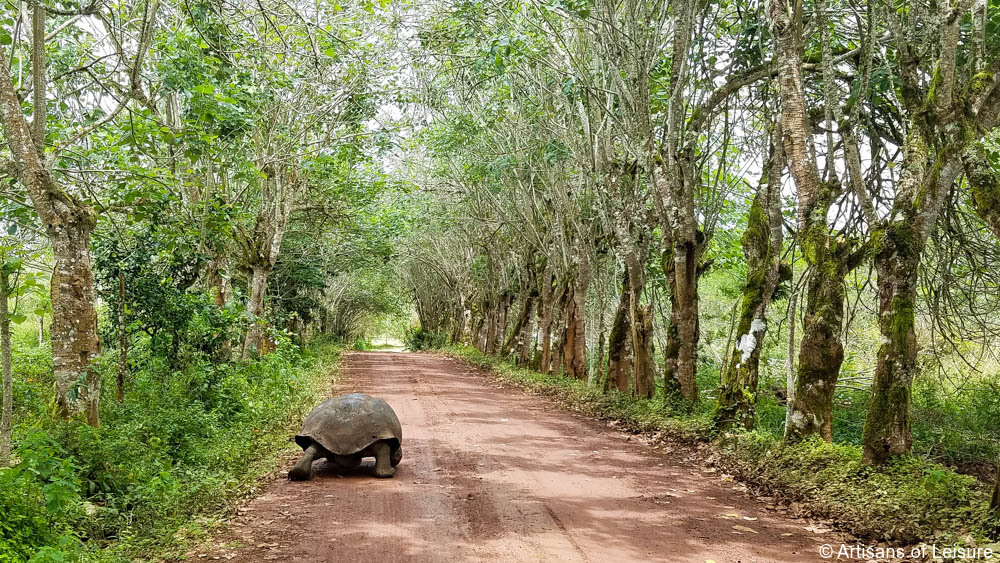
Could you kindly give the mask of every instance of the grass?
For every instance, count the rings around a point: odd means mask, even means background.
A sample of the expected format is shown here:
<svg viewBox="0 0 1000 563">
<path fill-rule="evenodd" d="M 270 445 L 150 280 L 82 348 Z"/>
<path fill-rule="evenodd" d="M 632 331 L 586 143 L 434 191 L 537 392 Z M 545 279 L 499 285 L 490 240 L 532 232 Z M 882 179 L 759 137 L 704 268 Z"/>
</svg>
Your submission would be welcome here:
<svg viewBox="0 0 1000 563">
<path fill-rule="evenodd" d="M 828 519 L 863 539 L 888 541 L 905 544 L 921 541 L 943 545 L 984 545 L 997 540 L 1000 521 L 988 515 L 989 488 L 973 477 L 956 473 L 952 469 L 917 456 L 907 456 L 878 471 L 861 463 L 861 447 L 855 443 L 828 443 L 816 439 L 789 446 L 780 441 L 785 409 L 772 398 L 761 397 L 757 431 L 737 431 L 714 437 L 711 430 L 711 406 L 707 400 L 691 411 L 664 404 L 660 399 L 640 400 L 615 392 L 606 394 L 582 381 L 520 368 L 466 346 L 446 346 L 438 351 L 488 371 L 493 377 L 531 393 L 553 397 L 570 409 L 599 419 L 616 421 L 617 428 L 651 434 L 665 440 L 711 445 L 707 459 L 763 493 L 790 502 L 800 503 L 806 513 Z"/>
</svg>

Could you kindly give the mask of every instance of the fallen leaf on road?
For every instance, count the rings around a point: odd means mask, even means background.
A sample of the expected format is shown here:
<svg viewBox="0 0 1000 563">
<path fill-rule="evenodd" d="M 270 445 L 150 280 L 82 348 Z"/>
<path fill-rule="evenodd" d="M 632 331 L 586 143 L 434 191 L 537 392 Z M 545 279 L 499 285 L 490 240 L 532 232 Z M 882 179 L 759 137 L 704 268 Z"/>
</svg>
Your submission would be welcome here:
<svg viewBox="0 0 1000 563">
<path fill-rule="evenodd" d="M 747 532 L 755 534 L 759 533 L 755 530 L 746 526 L 734 525 L 732 529 L 737 530 L 743 532 Z"/>
</svg>

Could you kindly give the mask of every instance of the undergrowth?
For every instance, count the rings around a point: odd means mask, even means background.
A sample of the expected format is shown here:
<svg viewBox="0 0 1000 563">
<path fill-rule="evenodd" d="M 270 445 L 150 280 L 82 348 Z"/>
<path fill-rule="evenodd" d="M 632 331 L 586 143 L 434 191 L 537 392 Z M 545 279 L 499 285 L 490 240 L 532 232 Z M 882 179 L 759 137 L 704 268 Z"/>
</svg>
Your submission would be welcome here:
<svg viewBox="0 0 1000 563">
<path fill-rule="evenodd" d="M 32 405 L 20 414 L 16 437 L 18 466 L 0 470 L 0 561 L 131 561 L 152 555 L 183 554 L 185 538 L 198 533 L 199 523 L 223 512 L 265 474 L 274 468 L 281 451 L 292 446 L 288 438 L 302 415 L 329 389 L 332 371 L 342 348 L 326 342 L 303 353 L 285 340 L 273 353 L 248 363 L 192 362 L 179 372 L 140 369 L 121 404 L 110 395 L 102 404 L 100 429 L 75 422 L 60 422 L 45 413 L 42 401 L 25 402 L 45 396 L 45 382 L 30 376 L 20 383 L 15 394 L 19 405 Z M 114 389 L 113 369 L 105 369 L 105 389 Z M 45 377 L 44 361 L 36 377 Z"/>
<path fill-rule="evenodd" d="M 655 434 L 671 441 L 713 443 L 709 458 L 723 469 L 762 492 L 790 502 L 800 503 L 805 512 L 834 521 L 844 529 L 864 539 L 909 543 L 921 541 L 944 544 L 983 544 L 996 539 L 1000 523 L 988 515 L 989 494 L 985 485 L 970 475 L 961 475 L 942 465 L 914 456 L 897 459 L 886 468 L 874 469 L 861 463 L 861 447 L 853 443 L 827 443 L 817 438 L 788 446 L 781 441 L 780 427 L 784 420 L 784 408 L 773 401 L 762 401 L 756 432 L 736 431 L 718 437 L 711 434 L 711 406 L 703 404 L 692 410 L 666 404 L 660 399 L 640 400 L 617 392 L 606 393 L 584 382 L 559 375 L 549 375 L 516 366 L 466 346 L 447 346 L 438 351 L 490 372 L 495 378 L 533 393 L 553 397 L 571 409 L 597 418 L 615 421 L 619 429 Z"/>
</svg>

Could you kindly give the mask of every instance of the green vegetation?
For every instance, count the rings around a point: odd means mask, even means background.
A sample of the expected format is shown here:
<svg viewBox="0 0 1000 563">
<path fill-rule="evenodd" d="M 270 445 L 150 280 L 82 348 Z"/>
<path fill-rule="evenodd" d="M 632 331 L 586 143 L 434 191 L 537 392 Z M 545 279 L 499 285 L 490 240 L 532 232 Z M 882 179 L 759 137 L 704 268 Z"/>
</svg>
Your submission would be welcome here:
<svg viewBox="0 0 1000 563">
<path fill-rule="evenodd" d="M 290 448 L 288 438 L 305 413 L 329 391 L 341 347 L 321 342 L 302 354 L 285 338 L 271 354 L 245 365 L 192 363 L 180 371 L 145 369 L 137 372 L 124 402 L 103 404 L 101 428 L 47 418 L 41 401 L 24 401 L 19 404 L 36 405 L 36 412 L 18 411 L 18 422 L 36 421 L 31 424 L 15 424 L 17 467 L 0 469 L 0 559 L 5 560 L 127 560 L 137 556 L 147 557 L 165 548 L 180 549 L 176 532 L 191 525 L 195 518 L 218 515 L 273 467 L 279 453 Z M 41 351 L 32 354 L 30 346 L 17 349 L 18 372 L 32 375 L 17 386 L 17 398 L 46 396 L 53 385 Z M 109 374 L 104 380 L 113 386 L 113 370 L 99 368 Z"/>
<path fill-rule="evenodd" d="M 147 557 L 179 540 L 174 531 L 194 514 L 216 513 L 271 463 L 289 423 L 316 398 L 340 349 L 368 350 L 400 343 L 413 350 L 469 345 L 510 379 L 563 397 L 588 412 L 693 441 L 717 438 L 723 462 L 776 495 L 802 500 L 861 534 L 907 539 L 988 538 L 1000 507 L 1000 483 L 991 507 L 985 501 L 1000 453 L 1000 275 L 1000 32 L 1000 3 L 912 0 L 895 10 L 877 2 L 697 2 L 693 0 L 358 0 L 354 2 L 33 0 L 0 6 L 0 561 Z"/>
</svg>

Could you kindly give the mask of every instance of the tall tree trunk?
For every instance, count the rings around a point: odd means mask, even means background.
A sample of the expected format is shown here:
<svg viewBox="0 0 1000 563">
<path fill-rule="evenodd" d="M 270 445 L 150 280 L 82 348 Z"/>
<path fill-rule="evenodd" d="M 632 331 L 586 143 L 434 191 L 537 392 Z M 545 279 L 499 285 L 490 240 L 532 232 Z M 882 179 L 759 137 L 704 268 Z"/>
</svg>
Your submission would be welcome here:
<svg viewBox="0 0 1000 563">
<path fill-rule="evenodd" d="M 672 250 L 668 246 L 661 256 L 661 265 L 666 278 L 669 289 L 669 296 L 670 312 L 666 328 L 664 356 L 664 400 L 675 401 L 682 400 L 681 387 L 680 382 L 677 377 L 677 366 L 680 347 L 677 324 L 676 286 L 673 268 Z"/>
<path fill-rule="evenodd" d="M 628 303 L 630 339 L 633 364 L 633 395 L 640 398 L 652 398 L 655 392 L 652 341 L 652 320 L 651 307 L 642 305 L 641 298 L 645 282 L 645 260 L 649 245 L 640 242 L 637 252 L 625 252 L 625 267 L 628 274 L 627 279 Z"/>
<path fill-rule="evenodd" d="M 813 260 L 807 260 L 812 268 L 808 282 L 802 340 L 800 346 L 795 394 L 790 406 L 789 424 L 785 430 L 785 439 L 793 442 L 812 434 L 818 434 L 827 441 L 832 441 L 833 402 L 836 386 L 845 351 L 841 340 L 845 293 L 843 280 L 848 268 L 836 241 L 830 238 L 825 223 L 815 226 L 820 232 L 819 239 L 830 246 L 829 250 L 805 243 L 803 250 Z"/>
<path fill-rule="evenodd" d="M 767 326 L 767 311 L 773 294 L 781 282 L 791 278 L 790 268 L 782 268 L 781 259 L 783 235 L 780 193 L 781 177 L 784 167 L 781 126 L 779 122 L 773 129 L 769 154 L 762 173 L 762 178 L 750 210 L 747 228 L 741 240 L 748 270 L 741 301 L 737 332 L 739 336 L 732 349 L 722 377 L 714 425 L 721 430 L 740 423 L 749 430 L 753 428 L 759 373 L 759 361 Z"/>
<path fill-rule="evenodd" d="M 562 341 L 561 365 L 563 373 L 572 377 L 576 376 L 574 370 L 574 356 L 575 358 L 577 336 L 576 309 L 577 302 L 572 289 L 568 295 L 565 306 L 563 338 Z"/>
<path fill-rule="evenodd" d="M 584 264 L 580 266 L 573 282 L 573 286 L 567 307 L 566 327 L 567 332 L 565 357 L 564 361 L 567 374 L 576 379 L 588 381 L 588 367 L 586 361 L 586 298 L 591 276 L 588 265 Z"/>
<path fill-rule="evenodd" d="M 100 379 L 96 370 L 89 370 L 90 361 L 100 353 L 94 297 L 94 282 L 89 249 L 90 235 L 96 223 L 95 214 L 90 207 L 61 189 L 44 165 L 16 95 L 6 63 L 9 59 L 4 49 L 0 46 L 0 59 L 4 65 L 4 72 L 0 72 L 0 124 L 12 155 L 16 176 L 28 191 L 34 207 L 45 227 L 52 246 L 55 261 L 51 283 L 51 298 L 53 310 L 53 320 L 50 330 L 52 345 L 57 408 L 61 416 L 68 418 L 84 411 L 88 422 L 96 427 L 99 422 L 98 409 L 100 394 Z"/>
<path fill-rule="evenodd" d="M 667 276 L 671 291 L 670 301 L 671 305 L 670 324 L 668 328 L 665 365 L 665 386 L 667 397 L 673 396 L 689 403 L 697 402 L 699 396 L 697 384 L 697 349 L 699 337 L 698 288 L 699 269 L 698 264 L 701 245 L 696 239 L 674 245 L 663 257 L 664 272 Z"/>
<path fill-rule="evenodd" d="M 879 326 L 882 337 L 872 391 L 872 400 L 869 406 L 863 435 L 864 461 L 876 465 L 884 463 L 889 457 L 909 452 L 912 445 L 910 414 L 911 387 L 916 365 L 917 342 L 914 321 L 917 286 L 917 273 L 923 245 L 918 232 L 914 232 L 911 221 L 899 221 L 893 223 L 884 231 L 875 258 L 879 299 Z"/>
<path fill-rule="evenodd" d="M 51 299 L 53 307 L 53 321 L 51 325 L 54 375 L 57 389 L 57 405 L 60 413 L 67 418 L 81 411 L 85 413 L 88 424 L 98 427 L 99 421 L 98 409 L 101 389 L 100 373 L 89 368 L 90 363 L 99 353 L 94 285 L 89 248 L 90 234 L 94 225 L 92 212 L 75 215 L 74 221 L 48 227 L 55 260 L 51 282 Z"/>
<path fill-rule="evenodd" d="M 629 375 L 631 371 L 629 363 L 628 346 L 631 330 L 629 326 L 629 313 L 630 309 L 629 300 L 630 292 L 628 278 L 628 269 L 626 268 L 623 275 L 621 295 L 609 336 L 608 349 L 608 386 L 612 387 L 621 392 L 627 392 L 629 388 Z"/>
<path fill-rule="evenodd" d="M 547 267 L 542 277 L 541 299 L 540 344 L 541 353 L 539 362 L 538 371 L 542 373 L 549 373 L 551 369 L 552 331 L 554 316 L 555 302 L 561 300 L 561 293 L 557 293 L 554 288 L 554 280 L 550 271 Z"/>
<path fill-rule="evenodd" d="M 786 409 L 785 426 L 786 430 L 790 425 L 791 417 L 791 410 L 790 406 L 794 399 L 796 377 L 795 350 L 796 326 L 798 314 L 797 309 L 798 291 L 793 291 L 789 299 L 788 314 L 788 323 L 789 323 L 785 365 L 786 379 Z"/>
<path fill-rule="evenodd" d="M 871 398 L 863 434 L 863 458 L 866 463 L 882 465 L 891 457 L 908 453 L 912 445 L 910 413 L 912 384 L 916 370 L 917 343 L 914 322 L 914 313 L 917 296 L 918 270 L 927 239 L 961 170 L 961 159 L 946 156 L 946 160 L 930 167 L 930 174 L 924 174 L 926 154 L 922 148 L 929 144 L 918 141 L 908 143 L 904 153 L 904 172 L 893 207 L 891 218 L 884 227 L 872 231 L 872 243 L 876 249 L 874 260 L 878 276 L 880 345 Z M 933 190 L 923 190 L 927 186 L 934 186 Z"/>
<path fill-rule="evenodd" d="M 848 271 L 849 243 L 831 235 L 826 221 L 829 209 L 841 192 L 840 180 L 824 181 L 819 172 L 806 107 L 801 65 L 803 48 L 801 6 L 775 2 L 770 5 L 769 14 L 777 45 L 784 148 L 798 194 L 797 237 L 810 270 L 795 395 L 790 404 L 785 439 L 793 442 L 811 434 L 818 434 L 828 440 L 832 440 L 832 405 L 843 354 L 841 338 L 844 301 L 845 297 L 843 279 Z"/>
<path fill-rule="evenodd" d="M 2 412 L 0 412 L 0 467 L 9 466 L 11 459 L 12 418 L 13 402 L 13 389 L 11 363 L 11 350 L 10 319 L 8 307 L 8 301 L 11 291 L 8 271 L 0 263 L 0 371 L 2 371 Z"/>
</svg>

